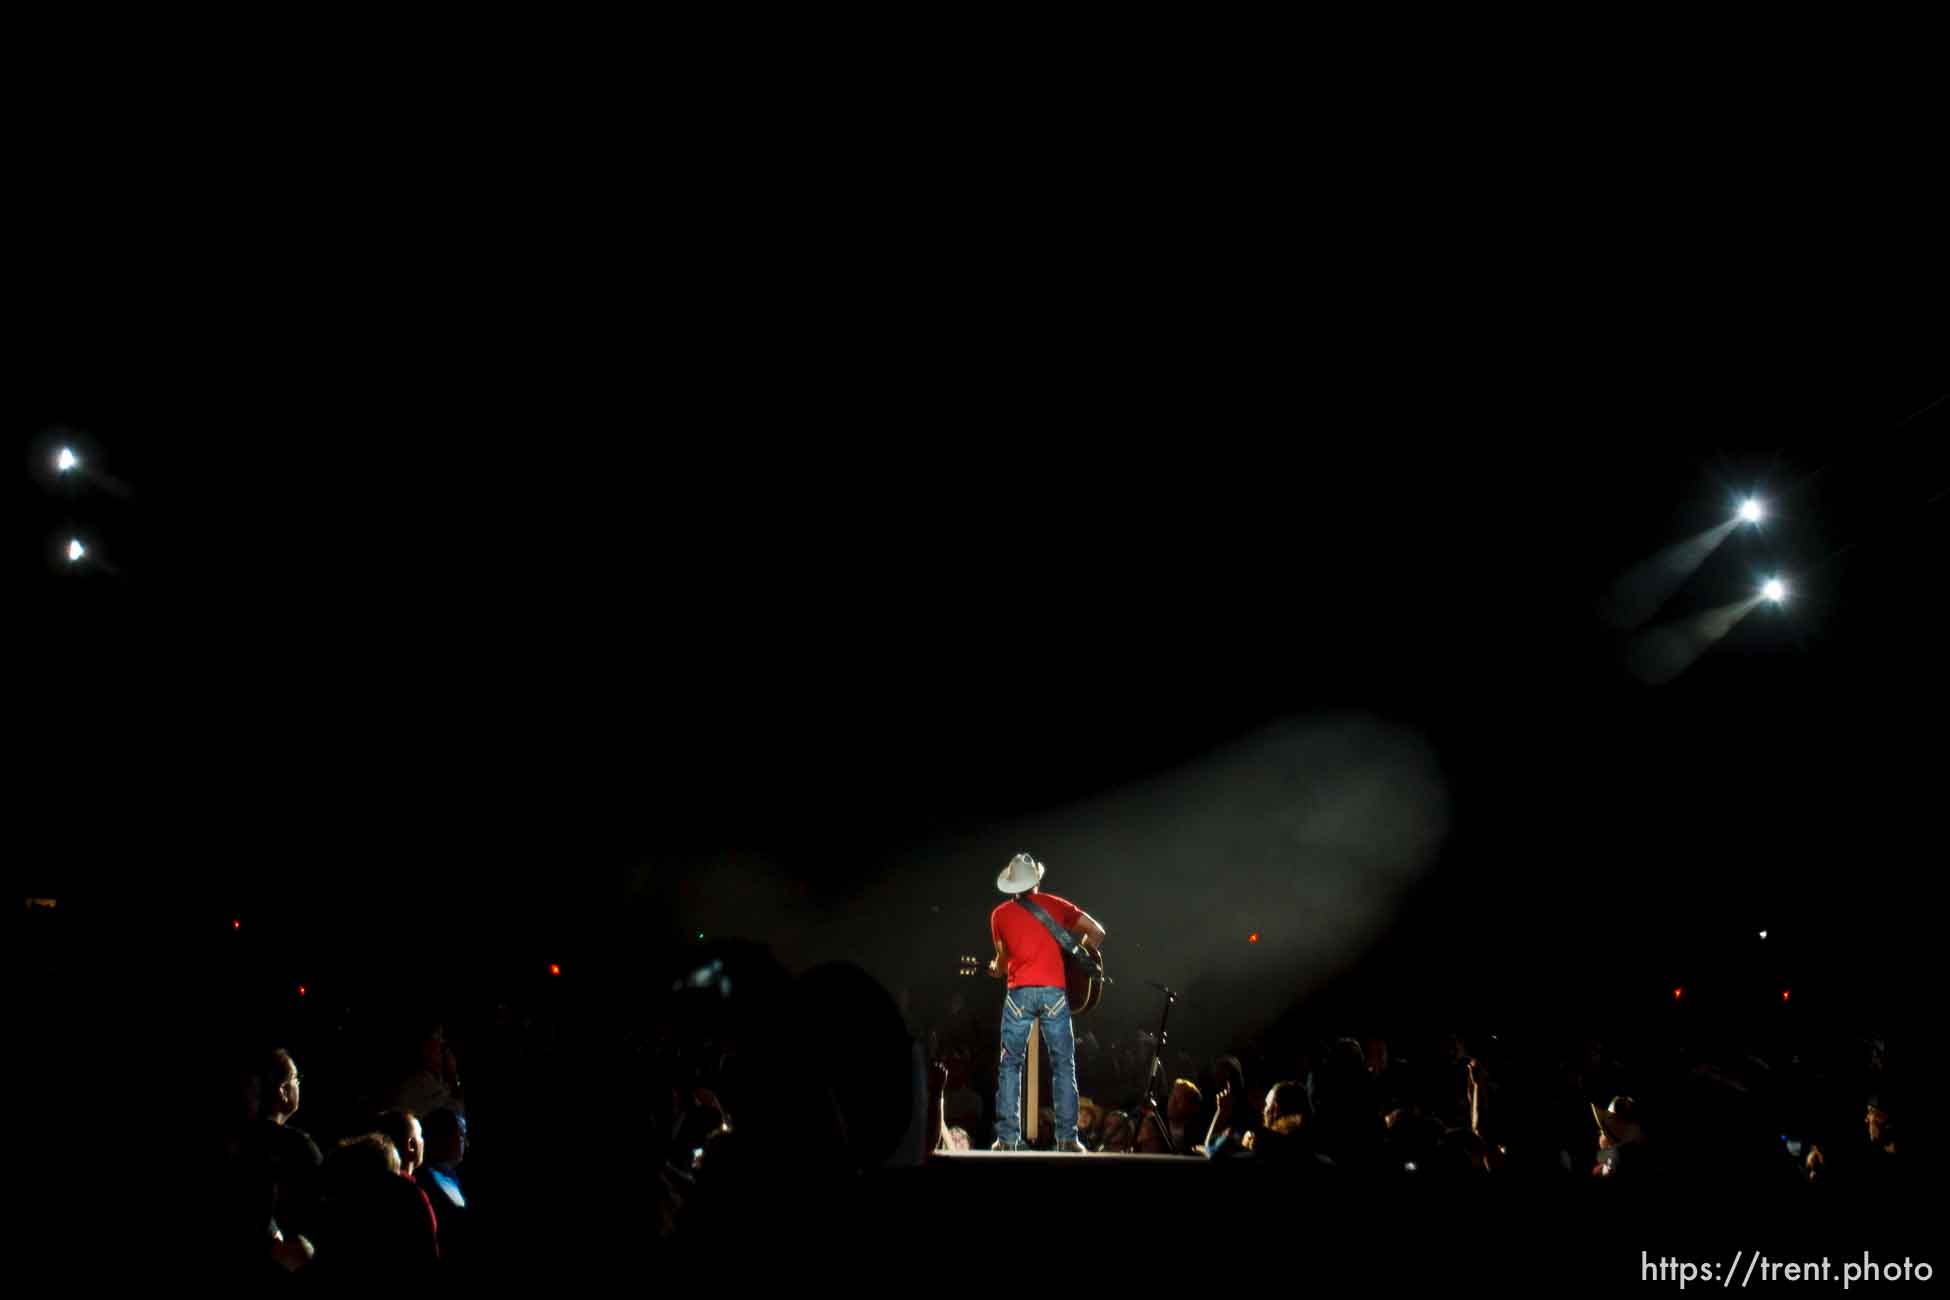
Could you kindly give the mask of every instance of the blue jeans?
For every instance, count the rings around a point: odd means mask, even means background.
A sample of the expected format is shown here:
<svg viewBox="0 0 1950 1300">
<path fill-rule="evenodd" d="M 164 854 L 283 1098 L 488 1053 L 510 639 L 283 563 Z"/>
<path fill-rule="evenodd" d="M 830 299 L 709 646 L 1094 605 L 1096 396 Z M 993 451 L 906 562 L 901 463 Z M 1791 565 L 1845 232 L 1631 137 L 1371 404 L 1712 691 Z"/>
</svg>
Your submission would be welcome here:
<svg viewBox="0 0 1950 1300">
<path fill-rule="evenodd" d="M 1021 987 L 1006 990 L 1001 1026 L 1002 1047 L 996 1107 L 996 1140 L 1013 1147 L 1022 1144 L 1020 1108 L 1022 1073 L 1032 1026 L 1040 1020 L 1053 1080 L 1056 1142 L 1059 1147 L 1076 1139 L 1078 1105 L 1073 1028 L 1065 990 L 1057 987 Z"/>
</svg>

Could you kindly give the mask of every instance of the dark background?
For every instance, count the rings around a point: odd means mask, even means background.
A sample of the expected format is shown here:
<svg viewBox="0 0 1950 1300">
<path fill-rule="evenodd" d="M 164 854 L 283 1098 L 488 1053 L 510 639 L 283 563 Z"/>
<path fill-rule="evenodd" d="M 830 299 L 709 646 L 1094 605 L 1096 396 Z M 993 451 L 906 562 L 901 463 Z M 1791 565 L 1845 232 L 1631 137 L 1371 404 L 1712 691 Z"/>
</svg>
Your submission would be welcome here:
<svg viewBox="0 0 1950 1300">
<path fill-rule="evenodd" d="M 1946 448 L 1943 342 L 1917 265 L 1794 266 L 1798 237 L 1707 206 L 1682 218 L 1584 173 L 1539 197 L 1492 168 L 1442 211 L 1327 176 L 1220 166 L 1191 190 L 1119 168 L 879 167 L 874 151 L 827 159 L 786 132 L 759 148 L 605 168 L 594 144 L 569 149 L 559 183 L 539 193 L 462 148 L 439 177 L 401 165 L 328 187 L 297 165 L 200 169 L 139 145 L 27 245 L 28 291 L 9 311 L 14 776 L 10 867 L 26 895 L 59 898 L 63 944 L 91 935 L 156 980 L 243 941 L 275 980 L 320 988 L 435 949 L 455 990 L 486 990 L 563 962 L 570 977 L 620 979 L 670 964 L 699 933 L 760 938 L 794 965 L 853 955 L 892 987 L 923 989 L 984 940 L 994 872 L 1019 848 L 1051 862 L 1050 886 L 1100 917 L 1127 972 L 1195 986 L 1215 1041 L 1311 1000 L 1470 1022 L 1660 1005 L 1675 987 L 1897 1016 L 1926 1006 L 1937 850 Z M 1654 622 L 1740 600 L 1777 571 L 1793 586 L 1664 686 L 1635 679 L 1595 605 L 1633 563 L 1722 521 L 1749 490 L 1774 511 L 1715 552 Z M 1280 837 L 1296 801 L 1337 827 L 1333 863 Z M 65 486 L 44 472 L 67 435 L 90 474 Z M 70 527 L 92 547 L 84 572 L 54 558 Z M 1275 768 L 1280 781 L 1228 804 L 1241 773 Z"/>
</svg>

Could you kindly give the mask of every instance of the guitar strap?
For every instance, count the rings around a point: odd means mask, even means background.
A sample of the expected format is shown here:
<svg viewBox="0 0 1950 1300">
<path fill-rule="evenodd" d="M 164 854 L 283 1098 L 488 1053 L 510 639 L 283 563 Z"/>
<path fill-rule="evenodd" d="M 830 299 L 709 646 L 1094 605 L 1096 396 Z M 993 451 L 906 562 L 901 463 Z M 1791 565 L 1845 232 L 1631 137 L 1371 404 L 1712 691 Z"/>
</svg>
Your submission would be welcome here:
<svg viewBox="0 0 1950 1300">
<path fill-rule="evenodd" d="M 1015 895 L 1015 900 L 1035 916 L 1054 937 L 1062 950 L 1071 957 L 1082 959 L 1081 944 L 1072 933 L 1062 928 L 1043 908 L 1024 894 Z"/>
</svg>

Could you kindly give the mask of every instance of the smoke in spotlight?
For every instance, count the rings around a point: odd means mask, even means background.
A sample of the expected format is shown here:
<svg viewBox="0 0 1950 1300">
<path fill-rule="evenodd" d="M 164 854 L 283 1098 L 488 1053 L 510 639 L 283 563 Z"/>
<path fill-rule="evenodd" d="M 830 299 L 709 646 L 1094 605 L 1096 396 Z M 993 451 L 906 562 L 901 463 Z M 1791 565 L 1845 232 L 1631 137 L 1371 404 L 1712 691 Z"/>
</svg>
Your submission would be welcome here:
<svg viewBox="0 0 1950 1300">
<path fill-rule="evenodd" d="M 1686 671 L 1716 643 L 1728 635 L 1739 622 L 1767 598 L 1762 594 L 1647 630 L 1631 639 L 1624 651 L 1625 664 L 1633 674 L 1649 684 L 1658 685 L 1670 682 Z"/>
<path fill-rule="evenodd" d="M 1048 889 L 1083 906 L 1106 925 L 1121 995 L 1114 1016 L 1150 1015 L 1144 981 L 1169 984 L 1197 1002 L 1199 1031 L 1217 1033 L 1284 1008 L 1358 963 L 1396 922 L 1408 894 L 1434 863 L 1450 829 L 1450 794 L 1434 749 L 1419 732 L 1360 713 L 1297 718 L 1263 730 L 1170 771 L 1071 805 L 907 845 L 885 870 L 864 871 L 837 845 L 834 881 L 857 880 L 857 888 L 806 889 L 779 865 L 751 856 L 719 856 L 704 870 L 642 870 L 641 888 L 668 896 L 674 911 L 699 930 L 715 924 L 770 945 L 787 970 L 841 957 L 858 963 L 891 989 L 921 987 L 949 973 L 960 954 L 987 948 L 989 912 L 1001 901 L 994 877 L 1012 853 L 1027 849 L 1049 865 Z M 1243 979 L 1253 996 L 1236 997 Z"/>
<path fill-rule="evenodd" d="M 985 914 L 997 845 L 1033 844 L 1050 869 L 1052 890 L 1081 904 L 1106 923 L 1126 973 L 1178 986 L 1238 971 L 1242 922 L 1248 912 L 1262 941 L 1251 948 L 1270 986 L 1297 997 L 1357 961 L 1396 919 L 1402 899 L 1433 862 L 1449 830 L 1449 793 L 1433 749 L 1419 733 L 1360 713 L 1293 720 L 1264 730 L 1189 765 L 1135 786 L 1007 828 L 978 846 L 957 845 L 952 851 L 976 886 L 961 893 Z"/>
<path fill-rule="evenodd" d="M 1705 562 L 1720 545 L 1740 526 L 1742 519 L 1738 516 L 1719 526 L 1669 546 L 1631 568 L 1615 580 L 1599 605 L 1599 616 L 1615 629 L 1628 630 L 1642 626 Z"/>
</svg>

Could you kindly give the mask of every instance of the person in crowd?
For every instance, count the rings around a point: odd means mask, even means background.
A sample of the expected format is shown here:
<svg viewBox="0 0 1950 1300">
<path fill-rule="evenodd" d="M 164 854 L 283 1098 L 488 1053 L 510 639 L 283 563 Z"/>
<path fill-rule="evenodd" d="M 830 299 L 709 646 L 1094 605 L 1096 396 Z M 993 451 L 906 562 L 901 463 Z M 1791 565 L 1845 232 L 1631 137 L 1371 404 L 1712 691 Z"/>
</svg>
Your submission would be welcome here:
<svg viewBox="0 0 1950 1300">
<path fill-rule="evenodd" d="M 322 1275 L 335 1284 L 432 1285 L 439 1263 L 438 1229 L 424 1194 L 406 1177 L 395 1138 L 377 1130 L 341 1141 L 327 1159 L 324 1171 L 325 1194 L 321 1209 L 316 1265 Z"/>
<path fill-rule="evenodd" d="M 291 1247 L 283 1255 L 287 1260 L 305 1252 L 302 1240 L 311 1230 L 319 1196 L 319 1174 L 324 1156 L 312 1136 L 291 1122 L 300 1109 L 302 1076 L 289 1050 L 281 1047 L 270 1050 L 262 1061 L 260 1080 L 264 1099 L 262 1147 L 273 1189 L 275 1218 L 279 1237 Z"/>
</svg>

